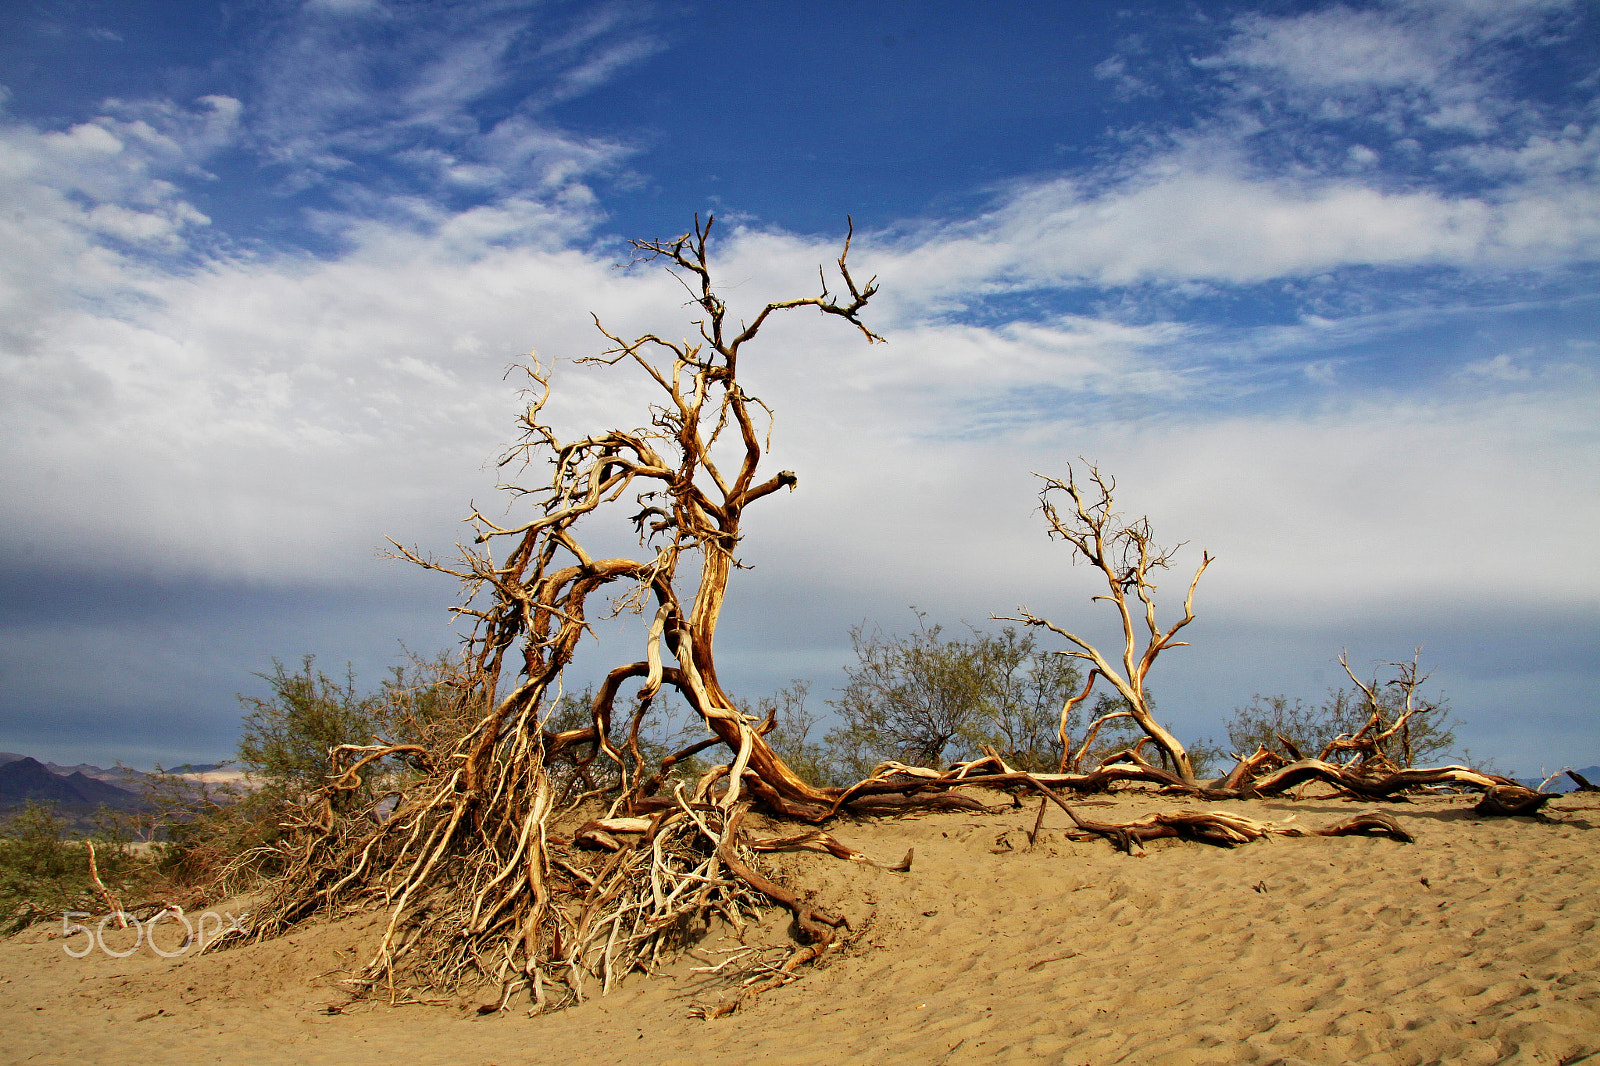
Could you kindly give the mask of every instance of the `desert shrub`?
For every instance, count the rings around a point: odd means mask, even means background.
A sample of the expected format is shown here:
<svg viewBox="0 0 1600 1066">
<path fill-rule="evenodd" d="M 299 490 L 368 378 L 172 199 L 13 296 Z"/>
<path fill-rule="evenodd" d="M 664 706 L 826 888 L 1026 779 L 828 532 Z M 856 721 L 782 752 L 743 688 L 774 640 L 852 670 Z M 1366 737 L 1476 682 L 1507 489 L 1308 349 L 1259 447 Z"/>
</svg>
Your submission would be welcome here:
<svg viewBox="0 0 1600 1066">
<path fill-rule="evenodd" d="M 0 872 L 4 879 L 0 891 L 9 903 L 36 895 L 39 887 L 58 883 L 69 876 L 87 875 L 86 858 L 62 839 L 67 823 L 50 806 L 29 800 L 23 809 L 0 824 Z"/>
<path fill-rule="evenodd" d="M 158 770 L 151 779 L 150 794 L 153 811 L 151 859 L 164 891 L 214 899 L 247 890 L 281 869 L 283 856 L 276 846 L 284 832 L 280 824 L 281 793 L 271 789 L 251 790 L 233 786 L 204 785 Z"/>
<path fill-rule="evenodd" d="M 451 750 L 459 738 L 480 720 L 483 708 L 473 697 L 473 688 L 460 652 L 443 651 L 429 659 L 407 651 L 407 663 L 392 668 L 374 699 L 369 700 L 372 728 L 376 734 L 396 743 L 419 745 L 434 752 Z"/>
<path fill-rule="evenodd" d="M 370 744 L 379 726 L 381 697 L 357 694 L 353 670 L 348 669 L 342 683 L 314 668 L 315 657 L 306 654 L 299 670 L 291 673 L 275 658 L 271 674 L 258 674 L 273 690 L 270 698 L 238 697 L 248 711 L 242 720 L 238 762 L 261 781 L 264 789 L 280 798 L 315 790 L 327 781 L 330 750 L 342 744 Z"/>
<path fill-rule="evenodd" d="M 797 678 L 776 693 L 759 702 L 755 714 L 763 718 L 768 710 L 774 711 L 775 725 L 765 739 L 783 760 L 802 778 L 811 784 L 825 787 L 844 785 L 843 774 L 824 738 L 813 735 L 821 720 L 806 707 L 811 683 Z"/>
<path fill-rule="evenodd" d="M 314 668 L 315 656 L 305 655 L 298 670 L 291 672 L 276 658 L 271 673 L 258 674 L 272 688 L 269 698 L 239 696 L 247 712 L 242 720 L 238 760 L 273 800 L 311 793 L 328 781 L 331 751 L 341 745 L 368 745 L 379 741 L 418 745 L 433 753 L 447 752 L 480 715 L 458 654 L 446 652 L 429 659 L 407 652 L 407 663 L 394 667 L 375 692 L 359 692 L 352 668 L 340 681 Z M 342 802 L 356 802 L 408 775 L 407 763 L 392 759 L 364 774 L 362 789 Z"/>
<path fill-rule="evenodd" d="M 1032 636 L 1007 628 L 997 635 L 971 628 L 968 638 L 947 638 L 941 625 L 928 626 L 921 618 L 916 632 L 894 637 L 859 625 L 850 632 L 857 663 L 845 668 L 847 682 L 838 700 L 830 701 L 843 723 L 825 738 L 835 764 L 852 780 L 867 776 L 885 758 L 922 766 L 940 766 L 991 747 L 1023 769 L 1054 769 L 1062 754 L 1057 730 L 1060 708 L 1068 693 L 1079 685 L 1081 674 L 1066 657 L 1038 651 Z"/>
<path fill-rule="evenodd" d="M 1316 756 L 1335 736 L 1354 733 L 1368 718 L 1347 690 L 1330 690 L 1329 699 L 1318 705 L 1308 705 L 1301 699 L 1290 700 L 1286 695 L 1253 695 L 1249 706 L 1236 708 L 1226 727 L 1230 746 L 1238 755 L 1248 755 L 1261 746 L 1283 753 L 1288 746 L 1307 756 Z"/>
<path fill-rule="evenodd" d="M 12 932 L 35 920 L 51 918 L 68 909 L 91 910 L 104 909 L 92 886 L 88 852 L 83 839 L 69 839 L 68 824 L 51 806 L 29 801 L 23 809 L 0 823 L 0 915 L 8 920 L 3 931 Z M 148 882 L 150 870 L 129 848 L 127 836 L 103 807 L 95 821 L 98 828 L 94 835 L 96 870 L 109 889 L 120 896 Z"/>
<path fill-rule="evenodd" d="M 1246 757 L 1260 746 L 1292 756 L 1296 752 L 1305 757 L 1318 757 L 1334 739 L 1354 735 L 1377 713 L 1375 732 L 1381 734 L 1397 722 L 1405 709 L 1405 692 L 1395 685 L 1373 686 L 1375 703 L 1358 691 L 1332 688 L 1323 703 L 1312 706 L 1297 698 L 1292 701 L 1286 695 L 1254 696 L 1248 706 L 1236 708 L 1226 727 L 1232 752 Z M 1386 745 L 1386 754 L 1399 765 L 1427 764 L 1453 751 L 1456 741 L 1447 698 L 1420 705 L 1427 709 L 1411 717 L 1403 732 Z"/>
<path fill-rule="evenodd" d="M 293 672 L 274 658 L 272 672 L 260 674 L 271 690 L 267 698 L 239 696 L 244 713 L 237 762 L 253 779 L 251 787 L 205 785 L 159 770 L 152 778 L 143 835 L 154 841 L 154 867 L 169 889 L 209 896 L 237 892 L 278 871 L 281 864 L 282 804 L 313 792 L 328 782 L 331 750 L 343 744 L 364 745 L 381 738 L 397 743 L 421 745 L 432 753 L 448 750 L 476 717 L 460 674 L 459 658 L 447 652 L 428 659 L 407 653 L 407 662 L 394 668 L 374 692 L 360 692 L 351 668 L 338 680 L 315 668 L 315 657 L 307 654 Z M 388 760 L 365 771 L 356 792 L 335 794 L 334 802 L 341 807 L 362 803 L 416 775 L 403 760 Z"/>
<path fill-rule="evenodd" d="M 970 754 L 986 747 L 998 751 L 1010 765 L 1026 770 L 1054 771 L 1062 757 L 1059 733 L 1061 708 L 1067 699 L 1083 682 L 1079 668 L 1066 656 L 1037 649 L 1033 633 L 1021 635 L 1008 626 L 997 635 L 979 634 L 974 651 L 980 662 L 988 662 L 989 689 L 978 714 L 971 719 L 962 734 Z M 1068 725 L 1069 732 L 1077 727 L 1077 710 Z"/>
</svg>

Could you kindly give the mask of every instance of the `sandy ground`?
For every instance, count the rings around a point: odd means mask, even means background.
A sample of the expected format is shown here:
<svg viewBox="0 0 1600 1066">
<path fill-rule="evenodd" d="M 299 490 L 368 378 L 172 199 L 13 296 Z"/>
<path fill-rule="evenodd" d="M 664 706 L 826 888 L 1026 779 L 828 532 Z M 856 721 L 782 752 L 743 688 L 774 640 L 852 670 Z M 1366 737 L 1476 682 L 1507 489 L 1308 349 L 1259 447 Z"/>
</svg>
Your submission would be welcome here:
<svg viewBox="0 0 1600 1066">
<path fill-rule="evenodd" d="M 767 950 L 735 959 L 716 973 L 698 972 L 743 948 L 728 930 L 717 930 L 661 977 L 632 976 L 606 996 L 551 1015 L 528 1017 L 523 1006 L 484 1017 L 467 1007 L 362 1005 L 335 1016 L 321 1011 L 343 999 L 336 980 L 366 956 L 376 918 L 311 925 L 284 939 L 240 950 L 163 959 L 144 948 L 124 959 L 66 954 L 88 942 L 42 925 L 0 944 L 0 1058 L 17 1063 L 308 1063 L 507 1064 L 522 1063 L 1093 1063 L 1600 1063 L 1600 834 L 1600 798 L 1575 794 L 1556 802 L 1551 819 L 1477 820 L 1467 798 L 1426 800 L 1386 807 L 1418 840 L 1411 846 L 1380 838 L 1273 839 L 1231 849 L 1157 841 L 1143 858 L 1117 854 L 1106 842 L 1067 842 L 1055 810 L 1035 847 L 1026 842 L 1034 807 L 836 825 L 841 840 L 889 861 L 916 847 L 914 870 L 901 874 L 801 852 L 776 857 L 777 871 L 848 913 L 856 932 L 848 949 L 731 1017 L 707 1024 L 690 1011 L 734 993 L 758 959 L 781 959 L 788 923 L 776 915 L 746 938 Z M 1368 807 L 1334 800 L 1227 803 L 1217 809 L 1318 827 Z M 1182 804 L 1137 792 L 1087 813 L 1118 822 Z"/>
</svg>

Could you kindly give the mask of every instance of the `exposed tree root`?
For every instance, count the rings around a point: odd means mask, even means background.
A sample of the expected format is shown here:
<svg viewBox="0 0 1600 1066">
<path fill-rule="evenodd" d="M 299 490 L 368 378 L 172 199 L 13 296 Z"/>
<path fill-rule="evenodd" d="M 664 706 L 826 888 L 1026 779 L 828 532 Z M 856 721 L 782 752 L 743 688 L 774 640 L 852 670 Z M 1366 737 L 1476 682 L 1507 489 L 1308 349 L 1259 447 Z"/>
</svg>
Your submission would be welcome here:
<svg viewBox="0 0 1600 1066">
<path fill-rule="evenodd" d="M 1418 788 L 1440 784 L 1484 791 L 1521 787 L 1509 779 L 1459 766 L 1386 770 L 1378 774 L 1364 772 L 1364 768 L 1338 765 L 1318 759 L 1303 759 L 1290 763 L 1263 749 L 1240 761 L 1228 778 L 1213 786 L 1187 784 L 1174 773 L 1151 764 L 1135 752 L 1121 752 L 1087 773 L 1027 773 L 1014 770 L 990 756 L 957 765 L 943 772 L 886 763 L 870 778 L 841 792 L 831 812 L 864 809 L 876 798 L 896 793 L 909 798 L 942 790 L 974 786 L 1009 790 L 1030 789 L 1039 784 L 1054 790 L 1086 794 L 1106 791 L 1115 784 L 1143 784 L 1157 787 L 1165 792 L 1211 800 L 1244 799 L 1281 795 L 1300 785 L 1320 780 L 1354 797 L 1371 800 L 1393 799 Z"/>
<path fill-rule="evenodd" d="M 1318 759 L 1304 759 L 1283 766 L 1249 782 L 1238 790 L 1241 795 L 1260 796 L 1279 795 L 1305 782 L 1320 781 L 1337 786 L 1352 795 L 1367 799 L 1386 799 L 1423 786 L 1444 784 L 1487 790 L 1497 786 L 1514 785 L 1509 779 L 1456 765 L 1434 768 L 1397 769 L 1380 775 L 1363 773 L 1359 769 L 1337 765 Z"/>
<path fill-rule="evenodd" d="M 736 928 L 771 902 L 792 910 L 802 942 L 780 970 L 778 982 L 831 947 L 844 920 L 810 903 L 756 868 L 756 852 L 816 846 L 837 857 L 903 871 L 910 869 L 911 854 L 895 865 L 874 862 L 818 829 L 779 838 L 753 838 L 741 825 L 751 801 L 738 801 L 731 809 L 702 792 L 691 798 L 680 782 L 669 806 L 648 817 L 611 817 L 584 822 L 568 840 L 555 835 L 535 802 L 517 842 L 478 836 L 447 789 L 397 810 L 378 832 L 361 839 L 331 830 L 310 840 L 301 862 L 256 916 L 256 939 L 279 933 L 312 911 L 386 904 L 392 915 L 373 959 L 348 981 L 358 993 L 384 991 L 392 1003 L 413 1001 L 430 990 L 461 993 L 488 978 L 500 990 L 496 1001 L 479 1007 L 484 1012 L 503 1009 L 515 993 L 525 990 L 538 1009 L 578 1002 L 633 970 L 651 972 L 665 952 L 690 942 L 718 915 Z M 542 858 L 537 892 L 526 891 L 535 856 Z"/>
</svg>

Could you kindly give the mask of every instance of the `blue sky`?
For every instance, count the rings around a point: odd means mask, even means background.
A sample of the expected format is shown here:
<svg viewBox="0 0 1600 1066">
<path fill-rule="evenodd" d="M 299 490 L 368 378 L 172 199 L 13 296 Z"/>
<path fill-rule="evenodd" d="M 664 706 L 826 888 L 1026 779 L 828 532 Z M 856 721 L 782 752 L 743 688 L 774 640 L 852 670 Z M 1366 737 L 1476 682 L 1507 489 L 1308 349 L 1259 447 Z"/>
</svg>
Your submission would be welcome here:
<svg viewBox="0 0 1600 1066">
<path fill-rule="evenodd" d="M 0 747 L 64 761 L 170 762 L 227 755 L 255 672 L 308 653 L 374 681 L 400 650 L 445 647 L 453 588 L 375 556 L 387 536 L 447 552 L 469 501 L 492 499 L 492 465 L 517 409 L 505 366 L 530 348 L 559 361 L 557 417 L 574 430 L 637 422 L 637 393 L 569 360 L 598 350 L 590 310 L 617 332 L 684 329 L 680 294 L 660 271 L 619 269 L 628 237 L 682 233 L 698 210 L 719 215 L 718 261 L 735 309 L 808 291 L 854 216 L 857 267 L 884 285 L 869 315 L 882 347 L 803 315 L 768 330 L 748 384 L 777 411 L 772 465 L 798 470 L 802 485 L 753 516 L 719 644 L 722 677 L 752 698 L 804 677 L 819 704 L 841 680 L 852 624 L 979 623 L 1024 604 L 1062 624 L 1100 632 L 1090 576 L 1044 538 L 1029 471 L 1061 474 L 1080 455 L 1101 463 L 1161 537 L 1219 557 L 1200 587 L 1191 640 L 1151 675 L 1163 710 L 1183 736 L 1211 734 L 1256 691 L 1319 698 L 1338 678 L 1341 647 L 1360 668 L 1422 651 L 1473 755 L 1522 772 L 1600 761 L 1600 384 L 1600 13 L 1582 0 L 1396 0 L 1384 3 L 967 4 L 175 2 L 18 2 L 0 9 L 0 486 Z"/>
</svg>

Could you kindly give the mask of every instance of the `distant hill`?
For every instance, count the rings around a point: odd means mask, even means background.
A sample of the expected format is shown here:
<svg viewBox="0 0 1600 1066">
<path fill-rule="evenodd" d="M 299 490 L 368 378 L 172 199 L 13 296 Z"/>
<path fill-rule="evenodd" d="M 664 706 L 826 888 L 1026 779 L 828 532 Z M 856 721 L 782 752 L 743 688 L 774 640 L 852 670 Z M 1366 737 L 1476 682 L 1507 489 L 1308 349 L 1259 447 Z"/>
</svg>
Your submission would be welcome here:
<svg viewBox="0 0 1600 1066">
<path fill-rule="evenodd" d="M 50 805 L 73 831 L 85 832 L 94 829 L 101 807 L 117 812 L 147 812 L 153 808 L 149 797 L 158 776 L 120 766 L 106 769 L 90 764 L 63 766 L 14 753 L 0 753 L 0 821 L 21 811 L 30 802 Z M 166 771 L 168 784 L 175 779 L 199 793 L 230 789 L 248 791 L 256 784 L 230 763 L 184 764 Z"/>
<path fill-rule="evenodd" d="M 89 764 L 79 764 L 71 766 L 64 766 L 46 761 L 45 766 L 54 773 L 67 778 L 76 773 L 91 779 L 113 785 L 126 790 L 141 794 L 147 790 L 150 775 L 137 770 L 119 766 L 107 769 Z"/>
<path fill-rule="evenodd" d="M 119 809 L 143 805 L 143 798 L 140 793 L 88 776 L 81 772 L 75 772 L 63 779 L 89 802 Z M 0 768 L 1 774 L 5 768 Z"/>
<path fill-rule="evenodd" d="M 58 774 L 31 757 L 20 757 L 0 764 L 0 809 L 20 808 L 29 801 L 54 804 L 67 813 L 90 811 L 102 805 L 116 809 L 133 810 L 144 806 L 143 797 L 138 793 L 88 776 L 79 770 L 67 775 Z"/>
</svg>

